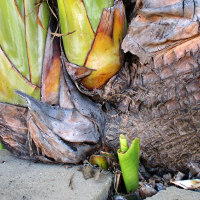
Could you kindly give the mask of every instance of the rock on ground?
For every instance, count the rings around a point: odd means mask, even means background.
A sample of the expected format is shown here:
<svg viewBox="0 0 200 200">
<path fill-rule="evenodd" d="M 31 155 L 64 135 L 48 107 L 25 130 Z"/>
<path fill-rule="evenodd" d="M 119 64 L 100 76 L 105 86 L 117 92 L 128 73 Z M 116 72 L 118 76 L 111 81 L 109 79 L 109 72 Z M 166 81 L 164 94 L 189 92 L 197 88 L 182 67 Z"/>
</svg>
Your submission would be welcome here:
<svg viewBox="0 0 200 200">
<path fill-rule="evenodd" d="M 180 189 L 175 187 L 169 187 L 165 190 L 163 190 L 157 193 L 157 194 L 152 197 L 146 198 L 146 200 L 200 200 L 200 192 L 196 192 L 189 190 Z"/>
<path fill-rule="evenodd" d="M 82 172 L 77 171 L 78 166 L 74 166 L 71 168 L 66 168 L 66 165 L 52 165 L 48 164 L 34 163 L 30 161 L 18 159 L 12 156 L 11 153 L 6 150 L 0 150 L 0 200 L 36 200 L 40 199 L 45 200 L 61 200 L 65 199 L 70 200 L 106 200 L 112 183 L 112 175 L 107 172 L 103 172 L 100 177 L 100 179 L 96 181 L 92 178 L 93 179 L 84 180 Z M 73 174 L 72 183 L 73 191 L 69 186 L 70 179 Z"/>
</svg>

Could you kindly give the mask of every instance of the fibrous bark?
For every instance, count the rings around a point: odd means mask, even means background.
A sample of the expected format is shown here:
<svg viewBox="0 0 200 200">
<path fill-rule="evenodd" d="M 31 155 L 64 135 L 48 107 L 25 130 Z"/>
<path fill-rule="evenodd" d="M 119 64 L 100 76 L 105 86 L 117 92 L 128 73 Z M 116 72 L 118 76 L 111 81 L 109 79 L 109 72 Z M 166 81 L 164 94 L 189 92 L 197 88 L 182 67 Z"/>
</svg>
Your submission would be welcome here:
<svg viewBox="0 0 200 200">
<path fill-rule="evenodd" d="M 119 112 L 115 109 L 109 109 L 106 129 L 108 144 L 111 140 L 114 147 L 116 146 L 116 138 L 112 132 L 123 133 L 127 133 L 130 138 L 140 137 L 141 144 L 142 158 L 148 167 L 162 167 L 171 170 L 186 170 L 189 162 L 200 162 L 200 127 L 199 123 L 200 117 L 200 47 L 199 23 L 200 9 L 199 1 L 153 1 L 143 0 L 136 3 L 136 15 L 131 22 L 129 26 L 128 32 L 121 46 L 125 52 L 129 51 L 139 58 L 134 60 L 130 68 L 130 77 L 131 81 L 130 86 L 123 91 L 118 104 Z"/>
</svg>

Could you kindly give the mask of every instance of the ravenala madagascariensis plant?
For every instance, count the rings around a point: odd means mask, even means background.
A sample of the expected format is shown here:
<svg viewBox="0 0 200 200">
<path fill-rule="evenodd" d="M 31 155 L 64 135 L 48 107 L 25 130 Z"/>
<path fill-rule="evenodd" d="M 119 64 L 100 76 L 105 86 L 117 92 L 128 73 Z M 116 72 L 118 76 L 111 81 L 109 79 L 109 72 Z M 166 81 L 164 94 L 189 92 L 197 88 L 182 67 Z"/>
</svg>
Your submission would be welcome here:
<svg viewBox="0 0 200 200">
<path fill-rule="evenodd" d="M 81 78 L 81 83 L 89 90 L 102 87 L 111 77 L 119 71 L 122 62 L 121 58 L 120 45 L 126 25 L 125 11 L 122 0 L 81 0 L 58 0 L 59 15 L 61 27 L 61 32 L 63 33 L 75 31 L 74 33 L 68 36 L 63 36 L 63 43 L 66 56 L 68 60 L 71 64 L 65 64 L 68 72 L 74 80 Z"/>
<path fill-rule="evenodd" d="M 103 132 L 105 123 L 103 114 L 100 106 L 81 94 L 77 89 L 68 75 L 68 72 L 74 81 L 78 78 L 82 78 L 82 84 L 89 89 L 99 88 L 103 85 L 119 70 L 121 63 L 120 44 L 123 35 L 125 24 L 125 12 L 123 4 L 121 0 L 115 1 L 82 1 L 78 0 L 68 1 L 58 1 L 59 16 L 63 38 L 63 45 L 68 60 L 67 71 L 62 69 L 60 55 L 61 55 L 59 38 L 53 38 L 52 33 L 57 30 L 57 22 L 52 16 L 51 12 L 48 5 L 48 1 L 36 0 L 12 0 L 8 1 L 4 0 L 0 2 L 0 25 L 5 28 L 0 29 L 0 74 L 1 78 L 0 85 L 0 125 L 4 128 L 0 128 L 0 139 L 4 146 L 22 157 L 48 162 L 76 163 L 85 158 L 86 155 L 96 148 L 96 144 L 98 143 Z M 65 59 L 62 54 L 63 62 Z M 112 6 L 111 8 L 104 8 Z"/>
</svg>

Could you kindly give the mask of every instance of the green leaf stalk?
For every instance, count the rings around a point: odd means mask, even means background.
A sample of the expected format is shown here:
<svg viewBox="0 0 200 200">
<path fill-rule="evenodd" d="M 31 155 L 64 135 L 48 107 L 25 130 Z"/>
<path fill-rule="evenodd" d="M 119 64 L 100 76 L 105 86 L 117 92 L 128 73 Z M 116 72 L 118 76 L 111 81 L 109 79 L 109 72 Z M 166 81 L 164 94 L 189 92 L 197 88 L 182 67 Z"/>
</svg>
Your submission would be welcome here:
<svg viewBox="0 0 200 200">
<path fill-rule="evenodd" d="M 124 135 L 121 134 L 119 140 L 120 138 L 120 149 L 117 151 L 120 165 L 127 193 L 131 192 L 132 191 L 136 191 L 139 185 L 139 178 L 138 174 L 139 164 L 139 153 L 140 151 L 139 138 L 137 138 L 131 142 L 133 143 L 131 145 L 128 149 L 128 144 L 126 139 Z"/>
<path fill-rule="evenodd" d="M 3 145 L 0 143 L 0 150 L 4 149 Z"/>
</svg>

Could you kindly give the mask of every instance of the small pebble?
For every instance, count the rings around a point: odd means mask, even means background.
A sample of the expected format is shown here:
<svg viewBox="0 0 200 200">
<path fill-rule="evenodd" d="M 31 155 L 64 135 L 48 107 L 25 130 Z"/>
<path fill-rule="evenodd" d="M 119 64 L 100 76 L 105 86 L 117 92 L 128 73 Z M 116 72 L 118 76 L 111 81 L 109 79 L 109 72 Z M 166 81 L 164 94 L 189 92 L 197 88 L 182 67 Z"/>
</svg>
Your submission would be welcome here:
<svg viewBox="0 0 200 200">
<path fill-rule="evenodd" d="M 65 168 L 68 169 L 73 167 L 69 165 L 66 165 Z"/>
<path fill-rule="evenodd" d="M 151 176 L 146 170 L 145 167 L 141 164 L 140 163 L 139 170 L 139 171 L 141 175 L 144 179 L 148 179 L 152 177 Z"/>
<path fill-rule="evenodd" d="M 78 166 L 77 171 L 82 171 L 83 170 L 83 166 Z"/>
<path fill-rule="evenodd" d="M 163 180 L 168 183 L 169 182 L 171 182 L 169 181 L 173 178 L 172 177 L 171 173 L 170 173 L 163 175 Z"/>
<path fill-rule="evenodd" d="M 196 177 L 198 179 L 200 179 L 200 173 L 198 173 Z"/>
<path fill-rule="evenodd" d="M 156 188 L 158 191 L 163 190 L 167 189 L 166 188 L 162 183 L 156 183 Z"/>
<path fill-rule="evenodd" d="M 154 176 L 149 179 L 149 184 L 152 185 L 155 189 L 156 183 L 158 183 L 162 181 L 161 178 L 156 175 L 152 175 Z"/>
<path fill-rule="evenodd" d="M 152 178 L 156 181 L 154 182 L 160 182 L 161 180 L 161 178 L 159 176 L 155 175 L 154 174 Z"/>
<path fill-rule="evenodd" d="M 173 178 L 174 181 L 178 181 L 183 179 L 185 175 L 185 174 L 179 171 Z"/>
<path fill-rule="evenodd" d="M 82 171 L 83 175 L 86 180 L 90 178 L 93 178 L 95 174 L 95 173 L 92 166 L 90 165 L 88 165 L 84 167 Z"/>
<path fill-rule="evenodd" d="M 155 180 L 153 178 L 153 177 L 149 179 L 148 183 L 151 185 L 155 188 L 155 184 L 156 184 Z"/>
<path fill-rule="evenodd" d="M 147 184 L 144 185 L 139 189 L 139 193 L 142 198 L 144 199 L 148 197 L 150 197 L 156 194 L 157 192 L 151 185 Z"/>
<path fill-rule="evenodd" d="M 200 164 L 198 163 L 189 163 L 188 168 L 189 166 L 189 170 L 191 177 L 193 177 L 200 173 Z"/>
<path fill-rule="evenodd" d="M 128 200 L 126 198 L 120 195 L 118 195 L 114 197 L 114 200 Z"/>
<path fill-rule="evenodd" d="M 140 172 L 138 172 L 139 176 L 139 180 L 142 181 L 146 180 L 145 179 Z"/>
</svg>

